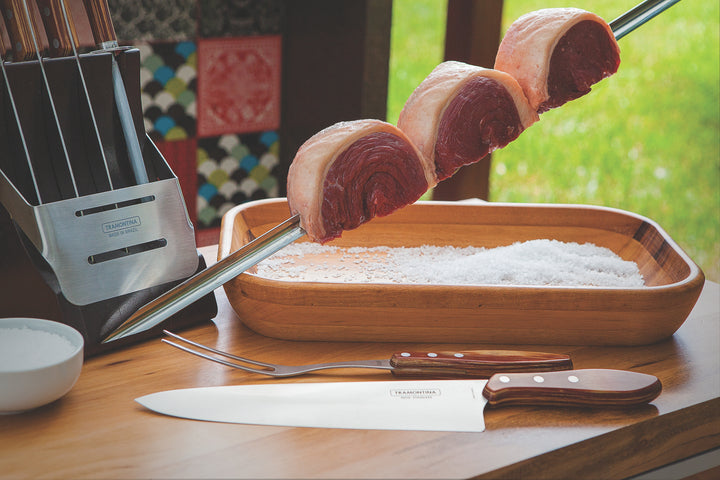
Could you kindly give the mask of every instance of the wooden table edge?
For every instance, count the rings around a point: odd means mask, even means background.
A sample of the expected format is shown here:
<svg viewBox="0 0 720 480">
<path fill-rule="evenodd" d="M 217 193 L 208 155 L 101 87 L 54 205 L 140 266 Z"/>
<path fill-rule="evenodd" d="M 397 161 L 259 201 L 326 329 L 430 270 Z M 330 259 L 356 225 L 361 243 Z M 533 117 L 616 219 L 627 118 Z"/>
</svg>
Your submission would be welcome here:
<svg viewBox="0 0 720 480">
<path fill-rule="evenodd" d="M 625 478 L 643 473 L 698 454 L 720 447 L 720 397 L 694 405 L 662 415 L 599 435 L 475 477 L 480 479 L 513 478 L 595 478 L 600 471 L 604 479 Z"/>
</svg>

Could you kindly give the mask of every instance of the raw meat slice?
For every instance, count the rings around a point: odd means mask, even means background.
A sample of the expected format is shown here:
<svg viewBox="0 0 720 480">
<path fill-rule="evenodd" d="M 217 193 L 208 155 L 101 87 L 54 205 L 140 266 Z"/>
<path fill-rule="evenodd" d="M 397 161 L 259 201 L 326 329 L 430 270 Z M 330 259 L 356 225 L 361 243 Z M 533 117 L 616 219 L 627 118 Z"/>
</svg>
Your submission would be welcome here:
<svg viewBox="0 0 720 480">
<path fill-rule="evenodd" d="M 358 120 L 349 122 L 342 122 L 327 128 L 313 136 L 300 147 L 289 169 L 287 184 L 287 198 L 292 214 L 300 214 L 301 226 L 313 241 L 324 243 L 340 236 L 342 231 L 355 228 L 376 216 L 385 216 L 398 209 L 414 202 L 436 183 L 432 167 L 403 132 L 391 124 L 377 120 Z"/>
<path fill-rule="evenodd" d="M 446 61 L 437 66 L 409 97 L 399 117 L 398 128 L 405 132 L 423 154 L 434 163 L 438 182 L 447 178 L 462 166 L 476 162 L 491 152 L 506 145 L 518 137 L 521 132 L 538 120 L 538 115 L 529 105 L 517 81 L 506 73 L 454 61 Z"/>
<path fill-rule="evenodd" d="M 531 12 L 522 16 L 510 26 L 499 47 L 494 68 L 508 73 L 514 77 L 522 87 L 533 109 L 542 113 L 588 93 L 592 85 L 616 72 L 620 63 L 620 50 L 609 25 L 596 14 L 575 8 L 551 8 Z"/>
</svg>

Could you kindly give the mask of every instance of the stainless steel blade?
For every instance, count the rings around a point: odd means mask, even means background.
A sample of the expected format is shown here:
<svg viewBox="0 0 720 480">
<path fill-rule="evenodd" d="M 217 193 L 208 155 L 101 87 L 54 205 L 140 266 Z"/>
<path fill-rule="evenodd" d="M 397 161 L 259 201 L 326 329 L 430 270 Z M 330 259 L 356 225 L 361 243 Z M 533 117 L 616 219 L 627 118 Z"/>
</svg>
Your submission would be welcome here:
<svg viewBox="0 0 720 480">
<path fill-rule="evenodd" d="M 139 309 L 105 338 L 102 343 L 107 343 L 151 328 L 240 274 L 299 238 L 306 234 L 300 226 L 300 215 L 295 215 L 269 231 L 241 247 L 235 252 L 195 275 Z"/>
<path fill-rule="evenodd" d="M 196 388 L 160 392 L 137 398 L 137 402 L 149 409 L 162 414 L 189 419 L 218 422 L 303 427 L 385 430 L 403 430 L 480 432 L 484 430 L 483 410 L 486 400 L 481 393 L 487 380 L 440 380 L 428 381 L 351 382 L 323 383 L 273 384 Z"/>
</svg>

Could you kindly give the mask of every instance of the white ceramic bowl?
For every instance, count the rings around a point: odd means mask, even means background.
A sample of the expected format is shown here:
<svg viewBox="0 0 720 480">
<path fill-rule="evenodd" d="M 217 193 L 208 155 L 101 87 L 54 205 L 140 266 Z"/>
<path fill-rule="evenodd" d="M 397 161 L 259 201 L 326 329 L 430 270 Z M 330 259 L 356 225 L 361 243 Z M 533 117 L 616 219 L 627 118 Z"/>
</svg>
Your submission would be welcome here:
<svg viewBox="0 0 720 480">
<path fill-rule="evenodd" d="M 82 335 L 74 328 L 58 322 L 29 318 L 0 318 L 0 345 L 0 385 L 0 414 L 18 413 L 42 406 L 60 398 L 70 391 L 79 377 L 83 362 L 83 353 L 84 341 Z"/>
</svg>

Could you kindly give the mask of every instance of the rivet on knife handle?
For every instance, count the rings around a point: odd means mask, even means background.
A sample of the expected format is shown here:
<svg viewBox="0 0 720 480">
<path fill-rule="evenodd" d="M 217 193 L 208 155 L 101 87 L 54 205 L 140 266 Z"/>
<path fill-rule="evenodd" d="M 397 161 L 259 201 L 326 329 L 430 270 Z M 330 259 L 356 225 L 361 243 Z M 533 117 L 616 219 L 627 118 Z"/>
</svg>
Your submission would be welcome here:
<svg viewBox="0 0 720 480">
<path fill-rule="evenodd" d="M 391 365 L 396 368 L 391 372 L 398 377 L 423 377 L 432 376 L 436 378 L 456 378 L 464 376 L 474 378 L 488 378 L 498 372 L 544 372 L 573 369 L 573 365 L 569 355 L 544 352 L 538 352 L 503 350 L 479 350 L 477 351 L 447 352 L 410 352 L 396 353 L 391 358 Z"/>
<path fill-rule="evenodd" d="M 36 0 L 48 38 L 49 48 L 52 57 L 56 57 L 69 56 L 73 54 L 73 41 L 75 46 L 78 46 L 77 36 L 72 19 L 70 10 L 66 0 Z M 68 18 L 68 23 L 65 22 L 65 14 Z M 70 30 L 67 29 L 69 24 Z"/>
<path fill-rule="evenodd" d="M 6 24 L 8 36 L 11 44 L 13 55 L 13 60 L 16 62 L 33 59 L 36 55 L 33 43 L 33 33 L 38 31 L 33 17 L 30 18 L 26 15 L 23 0 L 2 0 L 3 16 Z"/>
<path fill-rule="evenodd" d="M 497 374 L 490 378 L 483 391 L 483 395 L 487 398 L 490 405 L 546 405 L 569 406 L 627 406 L 648 403 L 657 397 L 663 389 L 660 380 L 654 376 L 630 371 L 603 369 L 583 369 L 560 372 Z"/>
</svg>

